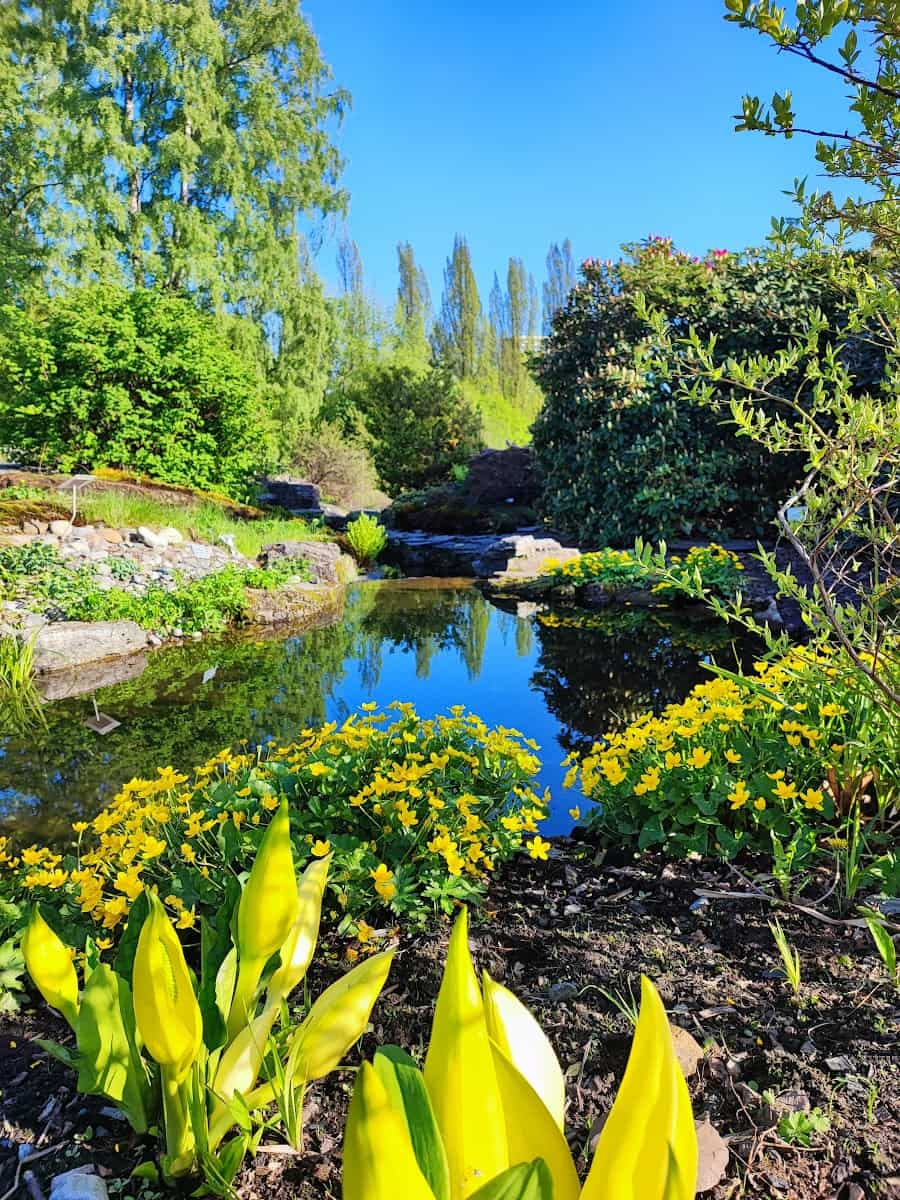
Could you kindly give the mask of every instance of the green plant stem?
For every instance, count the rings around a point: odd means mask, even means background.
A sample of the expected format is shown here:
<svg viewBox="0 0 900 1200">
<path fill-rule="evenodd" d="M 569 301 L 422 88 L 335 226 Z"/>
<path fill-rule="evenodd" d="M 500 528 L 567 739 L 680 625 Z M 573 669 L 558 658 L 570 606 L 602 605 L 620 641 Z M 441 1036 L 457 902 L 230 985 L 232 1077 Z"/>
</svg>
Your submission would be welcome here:
<svg viewBox="0 0 900 1200">
<path fill-rule="evenodd" d="M 190 1075 L 180 1080 L 173 1067 L 162 1065 L 161 1070 L 161 1084 L 166 1140 L 166 1153 L 163 1165 L 164 1175 L 174 1179 L 191 1173 L 195 1165 L 195 1141 L 189 1118 L 189 1099 L 187 1091 L 191 1084 Z"/>
</svg>

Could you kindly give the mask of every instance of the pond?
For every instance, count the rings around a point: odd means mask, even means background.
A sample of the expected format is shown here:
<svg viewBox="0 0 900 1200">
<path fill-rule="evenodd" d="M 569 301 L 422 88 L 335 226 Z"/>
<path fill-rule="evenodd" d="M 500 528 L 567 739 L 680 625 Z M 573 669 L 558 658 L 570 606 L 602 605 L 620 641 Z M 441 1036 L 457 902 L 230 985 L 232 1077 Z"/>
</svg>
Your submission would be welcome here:
<svg viewBox="0 0 900 1200">
<path fill-rule="evenodd" d="M 464 581 L 412 580 L 356 585 L 348 591 L 343 621 L 327 627 L 281 638 L 223 637 L 158 650 L 140 677 L 96 692 L 98 709 L 121 722 L 116 730 L 101 737 L 84 723 L 94 714 L 91 695 L 46 704 L 43 721 L 23 734 L 0 734 L 0 828 L 30 840 L 64 837 L 72 821 L 91 816 L 133 776 L 154 776 L 158 767 L 192 768 L 227 746 L 291 740 L 304 726 L 331 719 L 340 721 L 365 702 L 410 701 L 426 717 L 461 703 L 489 723 L 513 726 L 540 744 L 543 767 L 540 784 L 550 787 L 554 800 L 549 833 L 563 833 L 572 825 L 567 811 L 576 798 L 563 790 L 561 761 L 571 749 L 589 747 L 600 733 L 681 697 L 706 675 L 702 662 L 715 652 L 721 662 L 734 664 L 731 636 L 724 625 L 664 610 L 535 611 L 533 604 L 502 611 Z"/>
</svg>

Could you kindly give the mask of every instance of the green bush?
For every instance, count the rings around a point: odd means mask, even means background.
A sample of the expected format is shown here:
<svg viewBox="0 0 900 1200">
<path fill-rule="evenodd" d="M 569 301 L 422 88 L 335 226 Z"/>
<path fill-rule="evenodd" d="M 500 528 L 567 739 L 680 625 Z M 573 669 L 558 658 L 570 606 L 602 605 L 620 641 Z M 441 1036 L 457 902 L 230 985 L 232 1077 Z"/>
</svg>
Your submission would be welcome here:
<svg viewBox="0 0 900 1200">
<path fill-rule="evenodd" d="M 712 853 L 730 859 L 739 854 L 764 854 L 773 864 L 773 872 L 786 895 L 802 885 L 803 872 L 821 864 L 837 875 L 845 904 L 866 884 L 894 893 L 900 888 L 900 862 L 894 830 L 900 787 L 900 734 L 894 721 L 857 686 L 855 667 L 847 656 L 823 648 L 799 647 L 779 660 L 758 662 L 752 677 L 718 671 L 718 677 L 697 686 L 683 702 L 668 705 L 658 717 L 649 711 L 621 731 L 612 730 L 585 756 L 572 755 L 568 786 L 578 780 L 591 806 L 583 815 L 584 823 L 606 843 L 643 849 L 657 845 L 678 856 Z"/>
<path fill-rule="evenodd" d="M 372 368 L 343 401 L 361 414 L 370 439 L 372 456 L 383 486 L 390 492 L 415 489 L 449 478 L 454 465 L 466 463 L 482 447 L 481 420 L 476 410 L 464 396 L 460 386 L 448 370 L 441 368 L 416 369 L 397 364 L 380 364 Z"/>
<path fill-rule="evenodd" d="M 555 526 L 595 544 L 623 545 L 642 537 L 760 535 L 774 520 L 776 508 L 803 470 L 803 458 L 795 454 L 772 457 L 710 407 L 689 399 L 641 356 L 655 351 L 659 341 L 644 314 L 643 301 L 663 313 L 672 336 L 669 369 L 677 377 L 680 351 L 674 341 L 692 326 L 701 340 L 716 337 L 716 361 L 772 353 L 789 344 L 804 313 L 818 306 L 834 331 L 839 329 L 846 296 L 825 257 L 779 258 L 713 251 L 708 261 L 696 261 L 673 249 L 667 239 L 626 247 L 627 256 L 615 264 L 589 260 L 582 267 L 582 280 L 554 319 L 551 337 L 531 365 L 546 397 L 533 429 L 533 442 L 543 483 L 543 507 Z M 777 396 L 793 396 L 805 366 L 802 358 L 790 375 L 777 380 Z M 880 375 L 878 356 L 861 355 L 859 382 Z"/>
<path fill-rule="evenodd" d="M 348 523 L 346 530 L 347 540 L 358 562 L 364 566 L 375 562 L 387 544 L 388 536 L 382 524 L 374 517 L 363 512 L 355 520 Z"/>
<path fill-rule="evenodd" d="M 295 744 L 267 745 L 264 752 L 236 753 L 225 750 L 187 776 L 165 766 L 153 780 L 133 780 L 90 822 L 75 822 L 78 845 L 62 855 L 47 847 L 29 847 L 14 855 L 6 839 L 0 839 L 0 857 L 6 890 L 52 903 L 63 927 L 117 929 L 144 886 L 154 886 L 184 928 L 220 908 L 232 877 L 251 864 L 271 813 L 285 796 L 289 802 L 295 858 L 299 864 L 332 853 L 327 908 L 343 917 L 342 931 L 373 913 L 390 914 L 419 925 L 434 911 L 453 913 L 459 902 L 478 903 L 496 867 L 525 847 L 536 856 L 545 855 L 549 844 L 536 834 L 547 808 L 531 786 L 540 764 L 532 745 L 511 729 L 492 728 L 460 707 L 433 719 L 421 719 L 411 705 L 393 702 L 391 719 L 368 704 L 338 727 L 333 723 L 306 730 Z"/>
<path fill-rule="evenodd" d="M 111 467 L 136 471 L 163 481 L 221 490 L 239 498 L 248 495 L 251 476 L 264 457 L 260 423 L 261 387 L 256 370 L 232 350 L 213 318 L 199 312 L 189 300 L 159 292 L 97 284 L 52 297 L 27 312 L 9 305 L 0 307 L 0 444 L 14 448 L 22 458 L 69 472 Z"/>
</svg>

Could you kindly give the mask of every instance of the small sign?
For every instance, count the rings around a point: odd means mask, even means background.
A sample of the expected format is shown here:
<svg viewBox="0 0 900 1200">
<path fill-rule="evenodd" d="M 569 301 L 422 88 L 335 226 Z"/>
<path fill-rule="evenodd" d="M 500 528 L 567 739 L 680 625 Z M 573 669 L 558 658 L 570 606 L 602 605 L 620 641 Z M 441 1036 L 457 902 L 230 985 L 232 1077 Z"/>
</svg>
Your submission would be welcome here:
<svg viewBox="0 0 900 1200">
<path fill-rule="evenodd" d="M 88 728 L 101 735 L 108 734 L 121 725 L 121 722 L 106 714 L 101 713 L 98 711 L 95 716 L 87 718 L 84 723 Z"/>
<path fill-rule="evenodd" d="M 214 679 L 217 673 L 217 664 L 208 668 L 202 675 L 202 684 L 206 684 Z"/>
</svg>

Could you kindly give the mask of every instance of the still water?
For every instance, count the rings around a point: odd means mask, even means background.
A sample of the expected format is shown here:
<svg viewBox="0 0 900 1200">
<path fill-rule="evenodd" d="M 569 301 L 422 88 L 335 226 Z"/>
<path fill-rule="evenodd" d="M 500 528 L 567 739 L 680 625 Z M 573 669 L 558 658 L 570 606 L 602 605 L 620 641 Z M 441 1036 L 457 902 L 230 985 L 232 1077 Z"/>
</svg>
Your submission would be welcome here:
<svg viewBox="0 0 900 1200">
<path fill-rule="evenodd" d="M 64 837 L 71 821 L 94 814 L 129 778 L 154 775 L 165 764 L 188 770 L 227 746 L 290 740 L 304 726 L 325 720 L 341 720 L 365 702 L 410 701 L 426 717 L 461 703 L 491 724 L 513 726 L 540 743 L 543 768 L 539 784 L 550 787 L 554 800 L 549 832 L 564 832 L 572 825 L 567 811 L 577 797 L 563 790 L 561 760 L 573 748 L 587 749 L 602 732 L 681 697 L 706 674 L 702 664 L 712 655 L 727 665 L 734 653 L 726 627 L 660 610 L 534 612 L 532 605 L 502 612 L 469 586 L 439 579 L 359 584 L 349 591 L 342 622 L 295 636 L 266 639 L 230 636 L 156 651 L 140 677 L 96 692 L 98 708 L 122 723 L 114 732 L 101 737 L 84 724 L 94 711 L 90 695 L 46 704 L 42 723 L 23 734 L 0 733 L 0 829 L 30 839 Z"/>
</svg>

